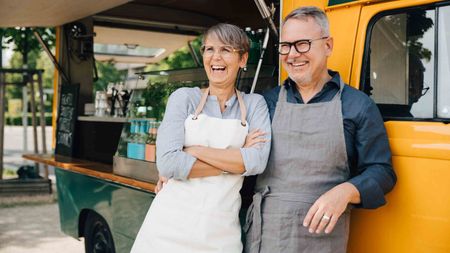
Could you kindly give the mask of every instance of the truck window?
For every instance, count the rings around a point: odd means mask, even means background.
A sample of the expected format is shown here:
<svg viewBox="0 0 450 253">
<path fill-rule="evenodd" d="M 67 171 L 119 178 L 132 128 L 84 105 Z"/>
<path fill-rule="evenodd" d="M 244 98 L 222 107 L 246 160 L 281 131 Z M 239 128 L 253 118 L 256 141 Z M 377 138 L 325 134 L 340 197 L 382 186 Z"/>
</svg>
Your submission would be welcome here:
<svg viewBox="0 0 450 253">
<path fill-rule="evenodd" d="M 378 105 L 384 118 L 417 119 L 430 119 L 438 117 L 435 110 L 436 102 L 435 66 L 436 56 L 435 43 L 436 23 L 435 19 L 436 9 L 415 9 L 393 14 L 382 15 L 375 18 L 369 36 L 369 48 L 366 52 L 366 59 L 365 82 L 363 86 L 367 92 Z M 447 104 L 447 118 L 450 114 L 448 81 L 445 88 L 444 82 L 438 83 L 437 90 L 443 94 L 447 88 L 447 95 L 439 100 Z M 442 68 L 447 65 L 447 76 L 443 76 L 442 80 L 448 80 L 448 64 L 449 53 L 445 54 L 440 53 L 446 62 L 442 64 Z M 440 32 L 446 34 L 449 39 L 449 31 Z M 442 19 L 442 23 L 447 22 Z"/>
<path fill-rule="evenodd" d="M 439 21 L 438 26 L 439 30 L 438 35 L 438 50 L 439 54 L 438 61 L 438 81 L 437 114 L 438 118 L 450 118 L 450 6 L 447 6 L 439 8 Z"/>
</svg>

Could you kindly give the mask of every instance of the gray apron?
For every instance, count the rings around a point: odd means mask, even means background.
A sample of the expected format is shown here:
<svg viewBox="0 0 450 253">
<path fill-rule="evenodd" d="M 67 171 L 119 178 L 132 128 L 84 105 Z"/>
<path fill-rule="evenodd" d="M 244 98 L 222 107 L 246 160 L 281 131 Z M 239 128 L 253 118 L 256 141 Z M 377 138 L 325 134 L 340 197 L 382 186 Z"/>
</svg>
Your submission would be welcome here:
<svg viewBox="0 0 450 253">
<path fill-rule="evenodd" d="M 348 238 L 350 213 L 348 208 L 340 217 L 333 231 L 329 234 L 311 234 L 302 224 L 305 217 L 310 207 L 321 195 L 337 185 L 347 181 L 349 177 L 349 171 L 345 141 L 341 105 L 341 94 L 345 83 L 340 79 L 340 90 L 331 101 L 311 104 L 301 104 L 287 103 L 286 88 L 281 87 L 272 125 L 272 147 L 268 165 L 264 173 L 258 176 L 256 186 L 256 192 L 249 210 L 244 230 L 246 234 L 246 252 L 251 253 L 299 253 L 346 252 Z"/>
</svg>

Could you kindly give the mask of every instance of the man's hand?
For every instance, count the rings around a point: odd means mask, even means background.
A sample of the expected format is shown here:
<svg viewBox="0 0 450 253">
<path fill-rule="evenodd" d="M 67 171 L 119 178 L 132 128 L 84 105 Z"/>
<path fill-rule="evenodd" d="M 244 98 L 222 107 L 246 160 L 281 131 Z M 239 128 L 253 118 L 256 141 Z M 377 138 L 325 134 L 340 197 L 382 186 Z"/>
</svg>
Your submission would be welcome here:
<svg viewBox="0 0 450 253">
<path fill-rule="evenodd" d="M 169 180 L 165 177 L 160 176 L 158 180 L 157 184 L 155 188 L 155 192 L 157 195 L 159 191 L 160 192 L 164 186 L 168 181 Z"/>
<path fill-rule="evenodd" d="M 336 186 L 318 198 L 309 210 L 303 222 L 303 226 L 309 227 L 309 233 L 321 233 L 325 228 L 325 233 L 330 233 L 334 228 L 339 218 L 346 209 L 349 203 L 359 203 L 360 199 L 359 192 L 353 184 L 347 182 Z"/>
<path fill-rule="evenodd" d="M 263 143 L 267 142 L 267 139 L 261 138 L 263 136 L 267 134 L 259 129 L 252 129 L 254 130 L 250 131 L 246 137 L 246 139 L 243 147 L 248 148 L 248 147 L 252 147 L 258 145 L 260 144 L 258 143 Z"/>
</svg>

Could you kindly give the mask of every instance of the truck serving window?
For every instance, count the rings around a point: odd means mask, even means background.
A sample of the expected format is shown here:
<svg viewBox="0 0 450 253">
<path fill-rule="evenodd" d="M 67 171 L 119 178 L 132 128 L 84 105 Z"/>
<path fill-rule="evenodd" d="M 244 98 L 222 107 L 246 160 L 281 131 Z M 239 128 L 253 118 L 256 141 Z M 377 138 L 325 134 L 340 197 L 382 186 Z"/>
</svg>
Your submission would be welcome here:
<svg viewBox="0 0 450 253">
<path fill-rule="evenodd" d="M 450 6 L 433 9 L 420 9 L 408 10 L 400 13 L 377 16 L 373 22 L 369 33 L 366 51 L 366 64 L 363 88 L 378 105 L 384 118 L 413 119 L 423 119 L 450 118 L 450 71 L 449 67 L 450 51 Z M 439 38 L 436 44 L 436 34 Z"/>
</svg>

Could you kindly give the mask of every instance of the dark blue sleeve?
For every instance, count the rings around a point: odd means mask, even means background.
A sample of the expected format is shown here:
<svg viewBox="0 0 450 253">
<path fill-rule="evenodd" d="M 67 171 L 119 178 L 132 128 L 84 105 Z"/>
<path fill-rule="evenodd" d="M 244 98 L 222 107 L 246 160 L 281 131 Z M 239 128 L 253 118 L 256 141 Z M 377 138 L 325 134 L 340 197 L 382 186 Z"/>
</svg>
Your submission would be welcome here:
<svg viewBox="0 0 450 253">
<path fill-rule="evenodd" d="M 360 113 L 355 136 L 355 148 L 358 158 L 356 175 L 348 181 L 353 184 L 359 190 L 361 202 L 357 207 L 372 209 L 382 206 L 386 203 L 384 195 L 392 189 L 396 182 L 396 176 L 392 166 L 391 157 L 391 153 L 387 136 L 382 117 L 376 105 L 371 99 L 367 98 L 366 102 Z"/>
<path fill-rule="evenodd" d="M 262 94 L 264 98 L 266 101 L 270 117 L 271 122 L 272 121 L 275 111 L 276 105 L 277 103 L 280 90 L 280 86 L 278 86 L 268 90 Z"/>
</svg>

